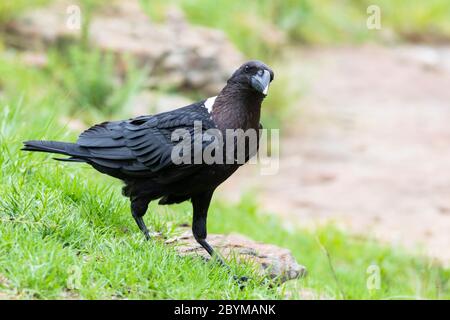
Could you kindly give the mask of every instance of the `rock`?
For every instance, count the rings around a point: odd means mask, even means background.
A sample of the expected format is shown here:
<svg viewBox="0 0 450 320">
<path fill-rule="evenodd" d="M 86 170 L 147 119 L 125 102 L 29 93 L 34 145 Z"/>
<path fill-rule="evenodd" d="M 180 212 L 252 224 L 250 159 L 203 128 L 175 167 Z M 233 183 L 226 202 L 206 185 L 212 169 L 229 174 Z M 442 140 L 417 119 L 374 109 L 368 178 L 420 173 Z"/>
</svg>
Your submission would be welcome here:
<svg viewBox="0 0 450 320">
<path fill-rule="evenodd" d="M 235 257 L 239 260 L 254 263 L 259 267 L 260 274 L 267 276 L 272 279 L 276 279 L 283 282 L 305 276 L 306 274 L 306 268 L 298 264 L 288 249 L 283 248 L 273 245 L 256 242 L 244 236 L 237 234 L 224 235 L 216 234 L 210 234 L 208 237 L 208 242 L 219 251 L 222 256 L 226 257 Z M 169 245 L 174 245 L 178 253 L 183 256 L 194 255 L 198 255 L 207 260 L 211 259 L 209 255 L 195 240 L 190 230 L 185 228 L 181 230 L 181 235 L 165 241 Z"/>
<path fill-rule="evenodd" d="M 186 22 L 182 13 L 174 9 L 170 10 L 165 24 L 153 23 L 143 11 L 137 0 L 130 1 L 118 1 L 106 6 L 92 16 L 89 32 L 89 41 L 92 47 L 120 55 L 131 55 L 142 65 L 150 66 L 151 84 L 199 90 L 206 94 L 214 95 L 220 90 L 233 71 L 242 61 L 242 56 L 228 40 L 223 32 L 202 27 L 192 26 Z M 47 46 L 79 40 L 81 36 L 81 30 L 69 28 L 67 24 L 68 15 L 66 10 L 74 2 L 56 1 L 49 6 L 27 12 L 22 16 L 7 25 L 7 44 L 20 48 L 30 50 L 44 50 Z"/>
<path fill-rule="evenodd" d="M 21 55 L 20 56 L 22 63 L 26 66 L 37 68 L 43 68 L 47 66 L 48 64 L 48 58 L 46 54 L 35 52 L 27 52 L 29 51 L 25 52 Z"/>
<path fill-rule="evenodd" d="M 129 105 L 131 110 L 128 112 L 132 116 L 136 116 L 159 113 L 164 112 L 188 105 L 194 102 L 190 99 L 181 95 L 163 93 L 152 90 L 144 90 L 138 94 L 134 97 Z"/>
<path fill-rule="evenodd" d="M 63 40 L 77 40 L 80 36 L 80 31 L 67 27 L 67 17 L 66 10 L 71 5 L 69 2 L 57 1 L 47 7 L 34 9 L 25 13 L 19 18 L 10 22 L 6 25 L 6 44 L 22 49 L 45 50 L 48 45 L 52 45 Z"/>
</svg>

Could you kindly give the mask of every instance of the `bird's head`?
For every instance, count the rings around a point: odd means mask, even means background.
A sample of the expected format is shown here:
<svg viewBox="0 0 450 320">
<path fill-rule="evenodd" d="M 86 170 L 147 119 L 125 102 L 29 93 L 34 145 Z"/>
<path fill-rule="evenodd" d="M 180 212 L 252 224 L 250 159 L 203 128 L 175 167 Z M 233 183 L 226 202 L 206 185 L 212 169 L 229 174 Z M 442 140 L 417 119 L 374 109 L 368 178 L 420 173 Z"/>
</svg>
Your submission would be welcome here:
<svg viewBox="0 0 450 320">
<path fill-rule="evenodd" d="M 241 87 L 255 91 L 264 96 L 268 95 L 267 94 L 270 83 L 274 78 L 274 74 L 272 70 L 266 65 L 262 62 L 254 60 L 245 63 L 236 70 L 228 81 L 229 84 L 237 84 Z"/>
</svg>

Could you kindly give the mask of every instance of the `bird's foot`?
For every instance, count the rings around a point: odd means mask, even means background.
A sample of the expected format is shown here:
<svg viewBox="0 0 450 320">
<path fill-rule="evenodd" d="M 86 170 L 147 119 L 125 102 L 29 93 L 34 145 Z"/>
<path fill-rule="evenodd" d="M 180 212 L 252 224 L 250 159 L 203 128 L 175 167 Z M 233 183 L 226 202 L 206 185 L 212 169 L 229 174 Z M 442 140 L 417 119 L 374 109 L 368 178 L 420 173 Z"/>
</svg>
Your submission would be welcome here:
<svg viewBox="0 0 450 320">
<path fill-rule="evenodd" d="M 237 281 L 243 282 L 247 282 L 250 278 L 246 276 L 242 276 L 240 277 L 235 275 L 234 277 L 233 275 L 233 279 Z"/>
<path fill-rule="evenodd" d="M 233 278 L 233 280 L 235 280 L 239 286 L 239 287 L 242 291 L 246 286 L 246 284 L 250 279 L 250 278 L 246 276 L 238 276 L 234 275 Z"/>
</svg>

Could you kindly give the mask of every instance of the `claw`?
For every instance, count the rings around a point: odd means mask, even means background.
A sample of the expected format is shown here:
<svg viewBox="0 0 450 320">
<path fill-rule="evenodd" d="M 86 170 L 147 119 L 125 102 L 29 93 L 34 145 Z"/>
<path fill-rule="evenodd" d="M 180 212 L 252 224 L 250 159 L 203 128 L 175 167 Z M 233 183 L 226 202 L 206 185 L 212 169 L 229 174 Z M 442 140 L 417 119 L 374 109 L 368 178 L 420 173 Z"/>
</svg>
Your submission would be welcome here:
<svg viewBox="0 0 450 320">
<path fill-rule="evenodd" d="M 249 277 L 245 276 L 237 277 L 239 276 L 234 275 L 233 278 L 233 280 L 237 281 L 238 284 L 240 289 L 243 290 L 245 288 L 246 284 L 250 279 Z"/>
</svg>

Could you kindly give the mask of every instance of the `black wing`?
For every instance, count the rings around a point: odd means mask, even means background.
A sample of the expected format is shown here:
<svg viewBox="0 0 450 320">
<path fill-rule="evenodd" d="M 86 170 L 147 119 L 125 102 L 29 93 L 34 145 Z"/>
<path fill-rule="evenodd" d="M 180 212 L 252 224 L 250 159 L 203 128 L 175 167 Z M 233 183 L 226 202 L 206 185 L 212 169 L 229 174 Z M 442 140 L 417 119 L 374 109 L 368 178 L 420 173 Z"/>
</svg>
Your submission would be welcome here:
<svg viewBox="0 0 450 320">
<path fill-rule="evenodd" d="M 80 135 L 77 144 L 88 152 L 89 156 L 83 157 L 94 165 L 102 167 L 110 171 L 118 171 L 126 175 L 143 176 L 150 176 L 174 165 L 171 158 L 172 150 L 178 142 L 172 140 L 172 133 L 178 129 L 185 129 L 193 138 L 195 121 L 201 121 L 203 131 L 215 127 L 206 108 L 202 107 L 203 101 L 176 110 L 149 116 L 142 116 L 124 121 L 107 122 L 96 125 L 87 130 Z M 190 165 L 176 165 L 181 170 L 185 170 Z"/>
</svg>

